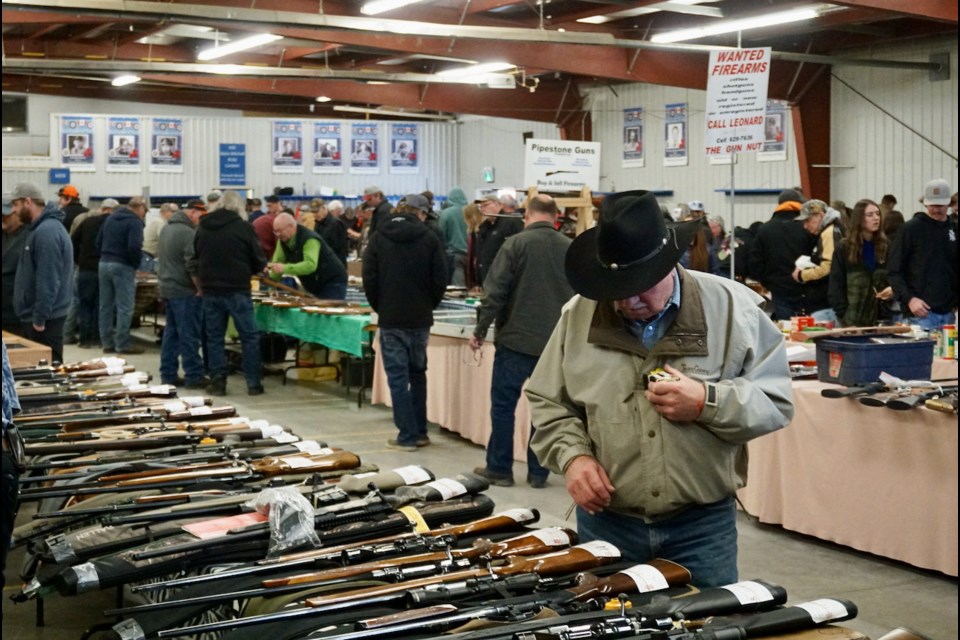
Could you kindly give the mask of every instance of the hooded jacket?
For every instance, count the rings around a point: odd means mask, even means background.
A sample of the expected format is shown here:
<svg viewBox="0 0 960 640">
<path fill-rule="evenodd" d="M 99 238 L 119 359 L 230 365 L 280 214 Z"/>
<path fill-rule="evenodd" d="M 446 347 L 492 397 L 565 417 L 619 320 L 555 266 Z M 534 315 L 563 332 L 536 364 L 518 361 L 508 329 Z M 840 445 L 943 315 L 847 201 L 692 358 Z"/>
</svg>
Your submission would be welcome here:
<svg viewBox="0 0 960 640">
<path fill-rule="evenodd" d="M 207 214 L 201 218 L 195 236 L 194 245 L 201 287 L 204 294 L 228 294 L 249 292 L 251 276 L 260 273 L 265 268 L 267 261 L 251 224 L 241 218 L 237 212 L 221 208 Z"/>
<path fill-rule="evenodd" d="M 694 504 L 710 504 L 731 495 L 747 481 L 747 441 L 786 426 L 793 417 L 792 393 L 783 335 L 758 306 L 762 298 L 738 283 L 712 275 L 680 269 L 681 295 L 679 312 L 665 335 L 649 350 L 632 334 L 611 303 L 599 303 L 576 295 L 566 306 L 526 388 L 535 428 L 531 446 L 543 465 L 561 474 L 577 455 L 596 456 L 616 489 L 609 509 L 653 521 L 671 516 Z M 644 394 L 647 373 L 668 363 L 706 385 L 705 406 L 695 422 L 674 423 L 657 413 Z"/>
<path fill-rule="evenodd" d="M 142 257 L 142 251 L 144 228 L 143 221 L 129 208 L 122 206 L 111 213 L 104 222 L 98 235 L 97 244 L 100 251 L 100 263 L 109 262 L 124 264 L 135 269 L 139 267 Z"/>
<path fill-rule="evenodd" d="M 838 212 L 831 208 L 826 213 L 820 225 L 820 229 L 815 244 L 810 253 L 811 260 L 816 266 L 802 270 L 798 276 L 802 284 L 803 304 L 804 310 L 809 313 L 830 307 L 829 297 L 828 293 L 831 270 L 837 245 L 843 240 L 838 224 L 840 217 Z"/>
<path fill-rule="evenodd" d="M 187 214 L 179 210 L 174 213 L 161 231 L 158 243 L 158 280 L 160 297 L 167 299 L 191 296 L 196 295 L 196 288 L 191 277 L 197 274 L 198 268 L 194 246 L 196 230 Z"/>
<path fill-rule="evenodd" d="M 448 206 L 441 211 L 438 224 L 443 235 L 446 246 L 451 251 L 465 254 L 467 250 L 467 226 L 463 214 L 463 209 L 467 204 L 466 195 L 460 187 L 453 187 L 448 195 L 447 202 Z"/>
<path fill-rule="evenodd" d="M 926 302 L 934 313 L 946 313 L 956 309 L 958 304 L 957 225 L 949 218 L 941 223 L 924 213 L 905 223 L 900 229 L 891 246 L 887 264 L 889 280 L 897 298 L 906 312 L 911 298 L 917 297 Z"/>
<path fill-rule="evenodd" d="M 749 271 L 756 278 L 774 295 L 787 299 L 799 301 L 803 295 L 803 286 L 792 277 L 797 257 L 809 254 L 816 241 L 796 219 L 799 214 L 800 204 L 789 202 L 779 206 L 770 220 L 760 226 L 750 246 Z"/>
<path fill-rule="evenodd" d="M 363 287 L 368 300 L 378 315 L 379 324 L 382 328 L 422 329 L 433 325 L 433 310 L 442 300 L 447 284 L 446 258 L 440 240 L 414 215 L 394 215 L 383 220 L 375 235 L 371 235 L 363 257 Z"/>
<path fill-rule="evenodd" d="M 31 232 L 21 255 L 15 279 L 14 306 L 17 315 L 22 322 L 43 326 L 51 319 L 58 319 L 66 316 L 73 297 L 73 246 L 63 222 L 64 214 L 55 203 L 48 203 L 38 219 L 31 224 Z"/>
</svg>

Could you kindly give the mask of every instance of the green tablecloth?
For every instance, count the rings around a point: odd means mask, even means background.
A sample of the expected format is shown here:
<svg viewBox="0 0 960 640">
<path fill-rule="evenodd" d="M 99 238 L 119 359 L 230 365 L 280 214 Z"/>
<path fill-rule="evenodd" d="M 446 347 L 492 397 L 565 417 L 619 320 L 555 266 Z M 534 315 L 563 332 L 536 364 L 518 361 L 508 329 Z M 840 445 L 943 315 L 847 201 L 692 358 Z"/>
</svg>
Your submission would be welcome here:
<svg viewBox="0 0 960 640">
<path fill-rule="evenodd" d="M 263 331 L 274 332 L 296 338 L 304 342 L 315 343 L 356 356 L 363 356 L 362 349 L 369 336 L 363 329 L 370 325 L 370 314 L 335 316 L 307 313 L 295 308 L 280 308 L 255 304 L 254 308 L 257 325 Z"/>
</svg>

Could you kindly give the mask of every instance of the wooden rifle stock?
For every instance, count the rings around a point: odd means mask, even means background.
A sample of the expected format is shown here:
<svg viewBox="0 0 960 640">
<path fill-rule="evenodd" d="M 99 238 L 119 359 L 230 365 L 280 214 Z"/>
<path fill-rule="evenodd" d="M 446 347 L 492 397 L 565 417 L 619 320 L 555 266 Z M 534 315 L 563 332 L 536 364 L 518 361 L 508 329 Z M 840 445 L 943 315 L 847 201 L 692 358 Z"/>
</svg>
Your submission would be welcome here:
<svg viewBox="0 0 960 640">
<path fill-rule="evenodd" d="M 615 596 L 621 593 L 642 593 L 659 589 L 663 586 L 674 587 L 686 585 L 691 581 L 691 573 L 684 567 L 671 561 L 660 559 L 654 559 L 647 563 L 601 578 L 588 574 L 583 574 L 579 584 L 566 590 L 575 595 L 576 599 L 581 601 L 600 596 Z"/>
<path fill-rule="evenodd" d="M 312 473 L 326 471 L 333 471 L 357 468 L 360 464 L 360 459 L 357 455 L 347 451 L 342 450 L 316 454 L 296 454 L 287 456 L 269 457 L 251 462 L 251 468 L 257 473 L 266 477 L 270 477 L 278 475 Z"/>
</svg>

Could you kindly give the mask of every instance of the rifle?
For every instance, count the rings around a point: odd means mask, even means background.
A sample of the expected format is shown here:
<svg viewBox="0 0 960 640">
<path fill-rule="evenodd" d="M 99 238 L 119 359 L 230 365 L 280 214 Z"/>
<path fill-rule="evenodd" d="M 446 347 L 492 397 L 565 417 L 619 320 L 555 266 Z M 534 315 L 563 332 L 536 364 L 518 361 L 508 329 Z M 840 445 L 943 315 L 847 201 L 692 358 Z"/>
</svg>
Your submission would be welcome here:
<svg viewBox="0 0 960 640">
<path fill-rule="evenodd" d="M 914 408 L 928 399 L 934 398 L 957 389 L 957 385 L 947 386 L 940 386 L 935 383 L 938 381 L 932 381 L 921 386 L 908 386 L 892 389 L 891 393 L 880 396 L 860 398 L 859 401 L 866 406 L 877 407 L 886 407 L 896 410 L 906 410 Z M 930 384 L 935 387 L 930 390 Z M 925 387 L 929 391 L 922 391 Z"/>
<path fill-rule="evenodd" d="M 940 398 L 931 398 L 925 400 L 924 405 L 926 408 L 943 413 L 954 414 L 958 413 L 958 394 L 955 392 Z"/>
<path fill-rule="evenodd" d="M 211 574 L 174 579 L 130 588 L 134 592 L 171 588 L 273 571 L 284 568 L 309 565 L 332 560 L 337 560 L 347 563 L 360 559 L 366 560 L 378 557 L 397 555 L 413 551 L 430 550 L 445 548 L 458 539 L 475 535 L 514 530 L 522 526 L 533 524 L 539 520 L 539 512 L 534 509 L 514 509 L 463 524 L 448 525 L 432 530 L 429 534 L 405 533 L 377 539 L 289 554 L 273 559 L 262 560 L 247 566 Z"/>
<path fill-rule="evenodd" d="M 825 398 L 839 398 L 850 397 L 871 396 L 886 390 L 887 388 L 886 384 L 882 382 L 874 382 L 862 386 L 842 387 L 830 387 L 821 390 L 821 396 Z"/>
<path fill-rule="evenodd" d="M 952 391 L 956 392 L 957 386 L 951 387 L 944 387 L 926 392 L 922 392 L 911 395 L 895 397 L 888 401 L 886 406 L 891 409 L 898 410 L 909 410 L 921 405 L 925 405 L 927 401 L 939 398 Z"/>
<path fill-rule="evenodd" d="M 553 575 L 573 572 L 609 563 L 620 558 L 619 550 L 608 543 L 598 541 L 576 546 L 563 551 L 532 557 L 513 557 L 492 563 L 488 567 L 471 569 L 412 580 L 399 584 L 388 584 L 310 598 L 306 600 L 307 608 L 204 624 L 160 631 L 156 636 L 160 638 L 185 636 L 287 620 L 387 602 L 401 598 L 407 589 L 443 582 L 452 582 L 466 578 L 493 575 L 502 578 L 527 573 L 535 573 L 539 575 Z"/>
</svg>

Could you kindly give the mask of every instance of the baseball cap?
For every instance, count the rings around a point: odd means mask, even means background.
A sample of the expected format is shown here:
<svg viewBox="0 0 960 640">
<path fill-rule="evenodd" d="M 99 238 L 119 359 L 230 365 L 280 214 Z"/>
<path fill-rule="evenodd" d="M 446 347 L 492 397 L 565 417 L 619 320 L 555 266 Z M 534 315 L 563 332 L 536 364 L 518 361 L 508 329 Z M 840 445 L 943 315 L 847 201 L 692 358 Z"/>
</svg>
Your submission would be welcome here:
<svg viewBox="0 0 960 640">
<path fill-rule="evenodd" d="M 12 199 L 10 193 L 3 193 L 2 200 L 2 215 L 7 216 L 12 214 Z"/>
<path fill-rule="evenodd" d="M 499 198 L 496 193 L 490 193 L 486 194 L 481 198 L 474 201 L 475 204 L 481 204 L 485 202 L 500 202 Z"/>
<path fill-rule="evenodd" d="M 778 205 L 788 202 L 796 202 L 802 204 L 805 200 L 796 189 L 785 189 L 778 195 Z"/>
<path fill-rule="evenodd" d="M 120 206 L 119 201 L 113 198 L 106 198 L 101 202 L 100 208 L 106 208 L 115 209 Z"/>
<path fill-rule="evenodd" d="M 923 205 L 941 205 L 945 206 L 950 204 L 951 196 L 949 183 L 942 179 L 936 179 L 928 182 L 924 187 L 923 200 Z"/>
<path fill-rule="evenodd" d="M 405 196 L 404 200 L 406 205 L 412 208 L 417 209 L 425 213 L 430 213 L 430 207 L 428 199 L 424 196 L 420 194 L 413 193 Z"/>
<path fill-rule="evenodd" d="M 688 209 L 691 211 L 704 211 L 705 209 L 702 201 L 697 200 L 693 200 L 688 202 Z"/>
<path fill-rule="evenodd" d="M 32 200 L 44 200 L 44 196 L 38 187 L 31 183 L 23 182 L 15 185 L 10 195 L 11 202 L 20 199 L 29 198 Z"/>
<path fill-rule="evenodd" d="M 60 189 L 58 193 L 59 196 L 62 197 L 79 198 L 79 192 L 75 186 L 68 184 Z"/>
<path fill-rule="evenodd" d="M 196 209 L 206 213 L 206 204 L 203 200 L 199 199 L 192 199 L 187 202 L 186 209 Z"/>
<path fill-rule="evenodd" d="M 821 200 L 811 199 L 804 203 L 801 208 L 799 214 L 796 219 L 799 221 L 805 220 L 817 213 L 823 213 L 825 214 L 828 208 L 827 204 Z"/>
<path fill-rule="evenodd" d="M 207 202 L 215 202 L 219 200 L 223 195 L 220 190 L 214 189 L 207 196 Z"/>
<path fill-rule="evenodd" d="M 383 192 L 378 186 L 373 185 L 365 188 L 363 192 L 364 199 L 370 196 L 372 196 Z"/>
</svg>

